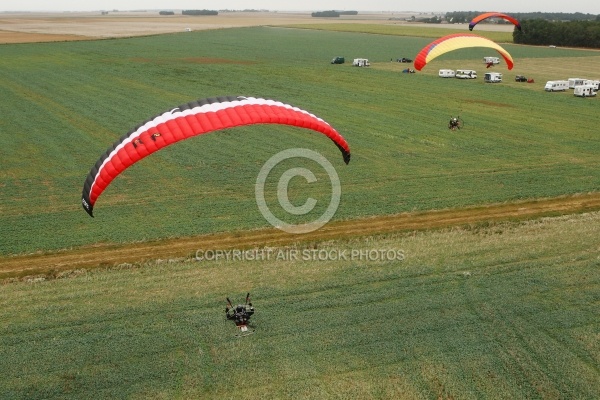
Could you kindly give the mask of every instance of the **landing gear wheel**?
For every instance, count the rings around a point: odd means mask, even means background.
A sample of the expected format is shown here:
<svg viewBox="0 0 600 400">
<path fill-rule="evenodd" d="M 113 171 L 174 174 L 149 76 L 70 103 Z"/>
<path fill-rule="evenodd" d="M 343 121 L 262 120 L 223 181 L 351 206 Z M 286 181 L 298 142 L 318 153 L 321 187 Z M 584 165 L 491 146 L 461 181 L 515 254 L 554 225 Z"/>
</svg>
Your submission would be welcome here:
<svg viewBox="0 0 600 400">
<path fill-rule="evenodd" d="M 254 328 L 250 328 L 246 325 L 241 325 L 243 326 L 238 326 L 238 333 L 234 336 L 238 338 L 249 336 L 252 335 L 255 331 L 255 329 Z"/>
</svg>

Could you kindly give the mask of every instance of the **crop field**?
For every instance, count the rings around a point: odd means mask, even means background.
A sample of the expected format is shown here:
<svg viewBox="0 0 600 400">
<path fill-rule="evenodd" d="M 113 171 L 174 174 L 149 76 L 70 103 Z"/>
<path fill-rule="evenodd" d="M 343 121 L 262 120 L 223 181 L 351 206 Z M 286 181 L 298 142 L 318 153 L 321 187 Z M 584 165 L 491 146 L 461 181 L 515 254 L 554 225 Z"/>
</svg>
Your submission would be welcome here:
<svg viewBox="0 0 600 400">
<path fill-rule="evenodd" d="M 600 79 L 599 51 L 512 45 L 507 32 L 484 32 L 512 53 L 516 66 L 510 72 L 503 63 L 487 70 L 481 58 L 495 54 L 485 49 L 464 49 L 441 56 L 413 75 L 401 72 L 412 65 L 392 61 L 400 57 L 412 57 L 434 37 L 429 29 L 370 25 L 323 24 L 232 28 L 115 39 L 0 45 L 0 398 L 20 399 L 55 398 L 293 398 L 592 399 L 600 392 L 600 195 L 599 98 L 575 98 L 571 91 L 549 94 L 542 89 L 546 81 L 574 77 Z M 239 127 L 185 140 L 142 160 L 118 176 L 97 201 L 92 220 L 79 202 L 84 180 L 96 160 L 121 136 L 150 117 L 196 99 L 230 95 L 272 98 L 305 109 L 330 123 L 348 140 L 353 156 L 348 166 L 329 139 L 309 130 L 273 125 Z M 339 176 L 342 198 L 332 222 L 314 234 L 293 239 L 276 235 L 256 205 L 255 185 L 260 169 L 271 156 L 290 148 L 309 148 L 329 159 Z M 315 210 L 292 221 L 303 222 L 323 213 L 331 193 L 326 174 L 308 160 L 293 159 L 277 165 L 266 184 L 266 200 L 277 217 L 290 218 L 277 203 L 278 173 L 301 166 L 315 172 L 318 182 L 290 181 L 288 195 L 293 205 L 317 198 Z M 240 301 L 249 290 L 257 308 L 254 336 L 235 338 L 235 326 L 224 318 L 225 296 Z M 440 79 L 439 68 L 477 69 L 477 80 Z M 206 256 L 219 249 L 241 249 L 258 257 L 213 260 Z M 502 84 L 484 84 L 482 75 L 488 70 L 505 74 Z M 451 133 L 446 126 L 451 115 L 461 115 L 465 129 Z M 369 68 L 353 68 L 351 60 L 362 56 L 372 62 Z M 515 83 L 516 74 L 536 79 L 534 83 Z M 334 56 L 345 56 L 346 64 L 330 65 Z"/>
<path fill-rule="evenodd" d="M 600 185 L 595 127 L 599 118 L 596 99 L 578 99 L 568 93 L 544 93 L 544 81 L 576 75 L 592 76 L 600 64 L 600 53 L 593 51 L 539 48 L 505 45 L 516 61 L 512 72 L 501 65 L 494 70 L 505 72 L 507 82 L 499 85 L 436 78 L 438 67 L 484 69 L 481 61 L 486 49 L 459 50 L 433 62 L 418 74 L 401 74 L 402 65 L 388 60 L 414 54 L 431 39 L 427 38 L 258 27 L 207 31 L 124 39 L 76 42 L 0 45 L 0 96 L 0 151 L 1 167 L 0 227 L 2 234 L 0 253 L 5 255 L 64 249 L 92 243 L 118 243 L 228 231 L 262 228 L 268 225 L 255 205 L 254 184 L 262 164 L 281 149 L 304 146 L 320 152 L 333 163 L 340 177 L 343 197 L 335 219 L 341 220 L 376 215 L 449 208 L 597 191 Z M 354 158 L 345 167 L 337 150 L 325 137 L 303 130 L 266 125 L 241 128 L 210 134 L 171 147 L 132 167 L 116 179 L 98 201 L 94 221 L 82 211 L 79 199 L 85 177 L 99 156 L 124 133 L 151 116 L 193 99 L 225 95 L 240 95 L 272 98 L 304 108 L 331 123 L 349 141 Z M 328 64 L 332 56 L 368 57 L 374 65 L 367 69 Z M 451 134 L 446 127 L 449 116 L 458 114 L 465 120 L 465 130 Z M 510 82 L 514 72 L 535 76 L 536 84 Z"/>
</svg>

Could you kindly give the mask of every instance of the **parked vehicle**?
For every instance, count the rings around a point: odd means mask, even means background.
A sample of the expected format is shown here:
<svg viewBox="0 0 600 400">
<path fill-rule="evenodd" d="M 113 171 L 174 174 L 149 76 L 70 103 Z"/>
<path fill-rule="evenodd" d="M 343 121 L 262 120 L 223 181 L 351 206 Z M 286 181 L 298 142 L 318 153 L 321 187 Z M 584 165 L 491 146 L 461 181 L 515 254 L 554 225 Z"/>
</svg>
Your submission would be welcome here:
<svg viewBox="0 0 600 400">
<path fill-rule="evenodd" d="M 585 80 L 583 84 L 586 85 L 591 85 L 593 86 L 595 91 L 598 91 L 600 88 L 600 80 Z"/>
<path fill-rule="evenodd" d="M 587 79 L 579 78 L 569 78 L 568 81 L 568 86 L 569 88 L 573 88 L 580 85 L 583 85 L 586 80 Z"/>
<path fill-rule="evenodd" d="M 450 69 L 440 69 L 439 72 L 439 77 L 446 78 L 454 78 L 455 76 L 455 71 Z"/>
<path fill-rule="evenodd" d="M 574 87 L 574 95 L 578 97 L 592 97 L 597 95 L 596 91 L 593 89 L 596 88 L 592 85 L 579 85 Z"/>
<path fill-rule="evenodd" d="M 569 87 L 569 82 L 565 80 L 561 80 L 557 81 L 548 81 L 545 86 L 543 90 L 553 92 L 558 91 L 564 91 L 568 89 Z"/>
<path fill-rule="evenodd" d="M 517 82 L 527 82 L 527 78 L 525 76 L 521 75 L 516 75 L 515 80 Z"/>
<path fill-rule="evenodd" d="M 495 72 L 491 72 L 489 73 L 485 73 L 484 78 L 484 82 L 491 83 L 497 83 L 502 82 L 502 73 Z"/>
<path fill-rule="evenodd" d="M 414 61 L 412 59 L 401 57 L 403 58 L 397 58 L 396 61 L 402 63 L 410 63 Z"/>
<path fill-rule="evenodd" d="M 455 77 L 461 79 L 476 79 L 477 75 L 476 71 L 472 70 L 464 70 L 458 69 L 457 71 L 456 69 Z"/>
<path fill-rule="evenodd" d="M 363 67 L 367 67 L 370 66 L 370 63 L 368 59 L 362 58 L 355 58 L 353 62 L 353 66 Z"/>
<path fill-rule="evenodd" d="M 490 64 L 495 65 L 500 63 L 500 61 L 499 57 L 484 57 L 483 60 L 484 64 Z"/>
<path fill-rule="evenodd" d="M 339 56 L 332 59 L 331 64 L 341 64 L 345 63 L 345 58 L 343 57 L 339 57 Z"/>
</svg>

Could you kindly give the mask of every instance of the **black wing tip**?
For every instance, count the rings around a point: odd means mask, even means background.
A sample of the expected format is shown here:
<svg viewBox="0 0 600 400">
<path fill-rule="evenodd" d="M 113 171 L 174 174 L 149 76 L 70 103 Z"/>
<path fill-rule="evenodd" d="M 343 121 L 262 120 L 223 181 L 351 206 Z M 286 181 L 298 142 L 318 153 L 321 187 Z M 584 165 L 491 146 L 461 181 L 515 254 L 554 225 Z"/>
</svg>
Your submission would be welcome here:
<svg viewBox="0 0 600 400">
<path fill-rule="evenodd" d="M 351 155 L 350 151 L 339 143 L 334 141 L 334 142 L 338 148 L 341 152 L 343 157 L 343 159 L 346 165 L 350 162 Z"/>
<path fill-rule="evenodd" d="M 90 217 L 94 218 L 93 211 L 93 206 L 91 205 L 90 204 L 89 200 L 86 199 L 86 197 L 82 197 L 82 205 L 83 209 L 87 212 Z"/>
</svg>

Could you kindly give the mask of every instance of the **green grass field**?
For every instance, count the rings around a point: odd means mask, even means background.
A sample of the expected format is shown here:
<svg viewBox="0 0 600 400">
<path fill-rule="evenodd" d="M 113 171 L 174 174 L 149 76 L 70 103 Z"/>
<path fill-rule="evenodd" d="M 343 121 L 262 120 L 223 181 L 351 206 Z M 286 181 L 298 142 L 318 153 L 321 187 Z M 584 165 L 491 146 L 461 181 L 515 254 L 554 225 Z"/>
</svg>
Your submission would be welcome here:
<svg viewBox="0 0 600 400">
<path fill-rule="evenodd" d="M 545 81 L 578 76 L 599 80 L 600 54 L 596 51 L 503 45 L 515 58 L 515 68 L 495 67 L 506 78 L 502 84 L 484 84 L 482 57 L 494 54 L 478 48 L 443 55 L 417 74 L 400 73 L 407 65 L 388 60 L 413 56 L 433 39 L 386 32 L 347 32 L 265 27 L 219 30 L 112 40 L 0 46 L 0 257 L 59 250 L 100 243 L 120 243 L 267 227 L 255 203 L 254 184 L 262 164 L 278 151 L 300 146 L 320 152 L 336 167 L 343 187 L 336 220 L 596 192 L 600 189 L 599 100 L 543 91 Z M 600 391 L 600 247 L 600 212 L 527 221 L 489 224 L 312 243 L 300 248 L 272 248 L 269 260 L 224 261 L 160 260 L 139 265 L 123 264 L 105 269 L 61 271 L 57 279 L 15 279 L 0 285 L 0 399 L 126 398 L 130 399 L 219 398 L 594 399 Z M 349 165 L 344 165 L 338 150 L 324 136 L 304 130 L 266 125 L 233 129 L 187 140 L 144 159 L 117 178 L 96 203 L 94 220 L 79 205 L 83 182 L 94 162 L 115 140 L 146 118 L 191 100 L 220 95 L 241 95 L 272 98 L 304 108 L 328 121 L 349 141 L 353 155 Z M 254 336 L 234 339 L 235 327 L 224 319 L 225 296 L 240 299 L 251 290 L 257 310 Z M 328 190 L 323 182 L 307 187 L 296 182 L 291 198 L 299 204 Z M 481 77 L 472 81 L 437 78 L 439 68 L 473 68 Z M 332 56 L 369 57 L 371 68 L 329 64 Z M 352 257 L 352 251 L 393 250 L 396 259 Z M 449 132 L 448 117 L 459 114 L 465 120 L 465 130 Z M 515 73 L 536 78 L 533 84 L 513 82 Z M 277 259 L 276 254 L 299 254 L 299 259 Z"/>
<path fill-rule="evenodd" d="M 331 242 L 305 248 L 272 248 L 272 257 L 264 261 L 176 261 L 73 273 L 71 278 L 43 282 L 19 283 L 0 286 L 0 397 L 14 399 L 57 398 L 128 398 L 132 399 L 215 398 L 323 398 L 592 399 L 600 392 L 600 260 L 599 256 L 600 212 L 517 223 Z M 235 326 L 224 318 L 225 296 L 242 302 L 247 289 L 252 292 L 256 308 L 254 336 L 235 339 Z M 397 251 L 402 257 L 353 256 L 351 252 L 381 249 Z M 276 260 L 277 254 L 285 255 L 298 250 L 298 261 Z M 306 251 L 322 255 L 305 257 Z"/>
<path fill-rule="evenodd" d="M 97 242 L 126 242 L 268 226 L 255 204 L 254 183 L 262 164 L 275 153 L 290 147 L 306 147 L 318 151 L 334 163 L 342 182 L 343 198 L 335 218 L 342 219 L 596 191 L 600 187 L 598 150 L 595 129 L 599 121 L 596 99 L 583 100 L 566 93 L 544 93 L 544 81 L 580 74 L 592 78 L 600 63 L 600 55 L 593 51 L 507 46 L 517 65 L 510 73 L 502 65 L 495 69 L 505 73 L 506 82 L 499 85 L 436 78 L 438 68 L 476 68 L 483 74 L 482 56 L 490 53 L 485 49 L 471 49 L 445 54 L 418 74 L 400 74 L 405 65 L 388 62 L 400 56 L 412 56 L 432 39 L 428 38 L 263 27 L 186 33 L 128 39 L 0 46 L 0 165 L 0 255 L 62 249 Z M 95 161 L 115 140 L 146 118 L 185 102 L 204 97 L 237 94 L 273 98 L 309 110 L 332 124 L 349 142 L 354 156 L 349 166 L 344 166 L 337 150 L 325 137 L 304 130 L 265 125 L 229 130 L 186 141 L 145 159 L 118 177 L 98 201 L 94 221 L 83 212 L 79 200 L 84 179 Z M 328 63 L 336 55 L 371 58 L 373 65 L 369 70 Z M 450 115 L 461 114 L 467 127 L 454 135 L 445 128 Z M 515 73 L 535 74 L 536 84 L 518 84 L 510 80 Z"/>
</svg>

